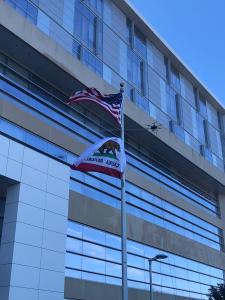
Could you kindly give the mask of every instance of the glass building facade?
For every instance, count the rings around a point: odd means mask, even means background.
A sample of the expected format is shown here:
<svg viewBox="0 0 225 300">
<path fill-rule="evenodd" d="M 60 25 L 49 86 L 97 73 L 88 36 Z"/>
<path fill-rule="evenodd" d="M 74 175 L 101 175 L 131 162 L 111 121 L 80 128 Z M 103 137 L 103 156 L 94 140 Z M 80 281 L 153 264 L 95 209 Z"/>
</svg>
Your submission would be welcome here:
<svg viewBox="0 0 225 300">
<path fill-rule="evenodd" d="M 128 261 L 128 286 L 135 288 L 149 290 L 149 265 L 148 258 L 154 257 L 157 253 L 168 255 L 168 261 L 161 261 L 153 263 L 153 289 L 158 292 L 199 299 L 206 299 L 209 287 L 223 282 L 223 271 L 170 253 L 129 240 L 127 241 Z M 80 224 L 70 221 L 68 225 L 67 251 L 66 258 L 66 275 L 71 277 L 102 282 L 115 285 L 121 285 L 121 244 L 120 237 Z"/>
<path fill-rule="evenodd" d="M 220 171 L 224 172 L 224 161 L 223 148 L 224 140 L 223 117 L 218 109 L 200 88 L 196 86 L 181 73 L 176 65 L 145 35 L 137 24 L 111 0 L 5 0 L 4 2 L 24 16 L 35 27 L 66 50 L 76 59 L 113 87 L 118 88 L 120 82 L 125 81 L 127 99 L 165 127 L 179 139 Z M 179 239 L 183 239 L 205 251 L 223 257 L 224 253 L 224 236 L 219 198 L 216 189 L 211 192 L 205 190 L 195 182 L 191 182 L 161 161 L 157 160 L 149 148 L 131 138 L 126 138 L 126 151 L 127 165 L 134 174 L 148 181 L 147 187 L 140 181 L 126 179 L 126 204 L 127 214 L 144 222 L 149 223 Z M 65 104 L 70 94 L 56 86 L 49 80 L 6 53 L 0 48 L 0 97 L 16 108 L 57 130 L 70 139 L 87 146 L 112 133 L 113 132 L 106 120 L 102 120 L 101 116 L 83 105 L 75 109 Z M 156 293 L 167 294 L 197 299 L 207 299 L 209 286 L 224 282 L 224 266 L 218 267 L 205 263 L 152 246 L 128 238 L 128 284 L 130 288 L 149 291 L 148 259 L 159 253 L 168 255 L 169 260 L 153 264 L 153 288 Z M 117 234 L 92 226 L 77 221 L 69 217 L 67 228 L 67 236 L 65 277 L 109 285 L 121 286 L 121 239 Z M 95 204 L 116 210 L 120 210 L 120 180 L 102 174 L 71 171 L 70 182 L 70 193 L 75 193 L 88 198 Z M 40 135 L 34 131 L 0 115 L 0 133 L 30 148 L 67 165 L 72 164 L 77 156 L 74 152 Z M 0 242 L 4 213 L 5 199 L 0 199 Z M 153 185 L 159 186 L 160 193 L 153 192 Z M 180 199 L 173 202 L 166 197 L 167 192 L 172 199 Z"/>
<path fill-rule="evenodd" d="M 224 170 L 222 146 L 224 140 L 218 112 L 211 104 L 170 62 L 167 57 L 156 48 L 113 2 L 109 0 L 89 1 L 72 0 L 68 1 L 50 1 L 14 0 L 5 0 L 18 10 L 41 30 L 58 43 L 114 87 L 118 88 L 120 81 L 126 82 L 128 98 L 138 106 L 169 129 L 186 144 L 202 155 L 215 166 Z"/>
</svg>

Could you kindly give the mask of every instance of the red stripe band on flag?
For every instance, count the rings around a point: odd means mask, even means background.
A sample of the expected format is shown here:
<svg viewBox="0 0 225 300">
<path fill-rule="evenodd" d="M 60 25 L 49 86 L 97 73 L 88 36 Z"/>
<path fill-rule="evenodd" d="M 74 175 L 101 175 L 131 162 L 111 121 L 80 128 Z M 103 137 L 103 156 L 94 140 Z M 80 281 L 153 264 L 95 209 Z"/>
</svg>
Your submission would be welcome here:
<svg viewBox="0 0 225 300">
<path fill-rule="evenodd" d="M 69 101 L 68 104 L 72 104 L 76 102 L 77 103 L 85 101 L 86 102 L 96 103 L 98 104 L 104 109 L 108 112 L 110 113 L 110 114 L 118 123 L 120 126 L 120 114 L 116 113 L 118 114 L 115 113 L 109 108 L 105 105 L 104 105 L 100 102 L 96 101 L 98 100 L 83 98 L 85 99 L 81 99 L 77 100 L 79 99 Z"/>
<path fill-rule="evenodd" d="M 82 163 L 78 166 L 73 165 L 72 164 L 71 169 L 80 171 L 89 172 L 98 172 L 106 174 L 117 178 L 121 179 L 122 175 L 122 173 L 118 171 L 111 168 L 103 167 L 105 166 L 100 166 L 92 164 L 84 163 Z"/>
</svg>

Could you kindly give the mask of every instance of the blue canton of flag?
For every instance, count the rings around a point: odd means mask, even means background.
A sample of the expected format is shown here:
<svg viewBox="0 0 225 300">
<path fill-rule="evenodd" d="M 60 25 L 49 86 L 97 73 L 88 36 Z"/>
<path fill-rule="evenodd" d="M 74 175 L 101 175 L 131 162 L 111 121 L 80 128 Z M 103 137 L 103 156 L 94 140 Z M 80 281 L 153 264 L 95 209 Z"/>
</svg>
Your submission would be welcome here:
<svg viewBox="0 0 225 300">
<path fill-rule="evenodd" d="M 87 88 L 86 90 L 82 91 L 75 92 L 75 94 L 70 97 L 68 101 L 68 104 L 72 104 L 85 101 L 86 102 L 90 102 L 95 103 L 99 105 L 109 112 L 112 117 L 121 125 L 121 107 L 123 98 L 121 93 L 115 94 L 102 95 L 96 88 Z"/>
</svg>

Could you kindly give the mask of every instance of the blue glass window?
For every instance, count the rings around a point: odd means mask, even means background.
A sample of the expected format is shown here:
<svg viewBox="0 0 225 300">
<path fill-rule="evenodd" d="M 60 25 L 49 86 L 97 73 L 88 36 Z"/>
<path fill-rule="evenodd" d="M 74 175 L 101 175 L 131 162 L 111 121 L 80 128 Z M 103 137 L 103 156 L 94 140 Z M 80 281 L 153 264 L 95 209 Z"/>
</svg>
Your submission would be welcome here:
<svg viewBox="0 0 225 300">
<path fill-rule="evenodd" d="M 153 289 L 164 293 L 184 296 L 195 295 L 195 298 L 204 299 L 208 292 L 209 286 L 224 282 L 223 275 L 223 271 L 195 261 L 145 245 L 127 239 L 128 263 L 128 286 L 149 291 L 149 265 L 148 258 L 153 257 L 157 254 L 164 254 L 169 257 L 165 260 L 153 263 Z M 101 255 L 98 258 L 96 253 L 96 258 L 86 257 L 91 253 L 87 253 L 87 249 L 83 249 L 81 255 L 71 254 L 67 247 L 66 262 L 66 276 L 71 277 L 111 284 L 121 285 L 121 277 L 122 273 L 121 266 L 121 259 L 117 262 L 114 255 L 107 256 Z M 119 237 L 91 227 L 91 232 L 95 233 L 96 240 L 88 243 L 90 249 L 97 249 L 102 242 L 102 235 L 104 235 L 106 240 L 108 235 L 113 236 L 117 239 Z M 105 250 L 100 253 L 106 253 L 112 249 L 105 245 L 100 247 Z M 90 227 L 78 224 L 83 227 L 83 231 Z M 76 222 L 70 221 L 69 228 Z M 115 250 L 120 256 L 122 251 Z M 86 243 L 85 239 L 81 242 Z M 97 238 L 99 235 L 100 239 Z"/>
<path fill-rule="evenodd" d="M 146 58 L 147 54 L 146 40 L 145 37 L 139 29 L 135 26 L 134 27 L 134 48 L 137 52 L 141 54 L 142 57 Z"/>
<path fill-rule="evenodd" d="M 28 1 L 27 6 L 27 18 L 31 20 L 33 24 L 34 23 L 36 26 L 37 22 L 38 12 L 38 8 L 34 5 Z"/>
<path fill-rule="evenodd" d="M 85 4 L 86 2 L 91 8 L 92 9 L 96 10 L 94 11 L 96 12 L 101 15 L 102 15 L 103 9 L 103 1 L 101 0 L 85 0 Z"/>
<path fill-rule="evenodd" d="M 144 89 L 144 67 L 143 62 L 132 50 L 128 49 L 128 72 L 127 76 L 128 80 L 132 83 L 141 91 L 145 90 Z"/>
<path fill-rule="evenodd" d="M 13 2 L 16 3 L 17 7 L 23 11 L 26 12 L 27 6 L 28 1 L 26 0 L 17 0 Z"/>
<path fill-rule="evenodd" d="M 198 104 L 198 106 L 197 104 L 200 113 L 205 117 L 207 117 L 207 112 L 206 101 L 203 95 L 200 93 L 199 95 Z"/>
<path fill-rule="evenodd" d="M 74 254 L 68 253 L 67 252 L 66 259 L 66 267 L 74 268 L 75 269 L 79 269 L 79 270 L 81 269 L 82 261 L 82 256 Z"/>
<path fill-rule="evenodd" d="M 102 274 L 106 273 L 105 272 L 105 262 L 100 260 L 86 257 L 83 257 L 82 262 L 82 269 L 86 271 Z"/>
<path fill-rule="evenodd" d="M 180 76 L 178 71 L 177 71 L 173 65 L 171 67 L 171 85 L 178 91 L 180 91 Z"/>
<path fill-rule="evenodd" d="M 121 277 L 121 266 L 117 264 L 106 262 L 106 274 L 111 276 L 120 277 Z"/>
<path fill-rule="evenodd" d="M 133 32 L 132 23 L 127 17 L 126 24 L 126 39 L 129 45 L 132 47 L 133 41 Z"/>
<path fill-rule="evenodd" d="M 84 48 L 83 47 L 82 58 L 82 59 L 87 66 L 92 70 L 101 76 L 102 76 L 103 72 L 103 65 L 102 61 L 101 61 L 94 55 L 88 50 Z"/>
<path fill-rule="evenodd" d="M 81 41 L 86 46 L 94 53 L 100 55 L 102 54 L 102 24 L 94 14 L 80 1 L 80 0 L 76 1 L 75 17 L 74 32 Z"/>
<path fill-rule="evenodd" d="M 174 89 L 169 89 L 168 94 L 167 109 L 168 113 L 173 120 L 178 123 L 180 122 L 180 117 L 179 102 L 179 98 L 178 93 L 173 90 Z"/>
<path fill-rule="evenodd" d="M 68 236 L 67 241 L 67 250 L 73 252 L 77 254 L 81 254 L 82 252 L 82 241 L 77 239 L 69 238 Z"/>
<path fill-rule="evenodd" d="M 118 263 L 121 263 L 121 252 L 117 250 L 109 248 L 106 248 L 106 260 L 111 261 Z M 121 242 L 120 243 L 121 245 Z"/>
<path fill-rule="evenodd" d="M 198 135 L 199 141 L 203 144 L 208 145 L 207 132 L 207 128 L 206 121 L 199 113 L 198 116 Z"/>
<path fill-rule="evenodd" d="M 105 247 L 99 245 L 95 245 L 95 244 L 87 242 L 83 242 L 83 251 L 84 255 L 85 255 L 98 258 L 101 259 L 105 259 Z"/>
<path fill-rule="evenodd" d="M 5 1 L 9 3 L 14 6 L 13 7 L 17 9 L 26 17 L 36 25 L 37 24 L 37 20 L 38 10 L 37 6 L 33 5 L 30 1 L 26 0 L 7 0 Z"/>
</svg>

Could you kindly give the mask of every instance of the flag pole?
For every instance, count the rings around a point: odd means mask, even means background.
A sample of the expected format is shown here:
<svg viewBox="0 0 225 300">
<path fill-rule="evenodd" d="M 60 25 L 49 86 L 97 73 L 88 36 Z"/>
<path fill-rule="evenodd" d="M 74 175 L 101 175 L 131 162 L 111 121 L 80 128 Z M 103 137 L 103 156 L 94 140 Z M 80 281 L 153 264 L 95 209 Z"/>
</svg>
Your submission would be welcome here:
<svg viewBox="0 0 225 300">
<path fill-rule="evenodd" d="M 126 211 L 126 207 L 125 186 L 125 169 L 122 174 L 121 183 L 121 231 L 122 251 L 122 300 L 128 300 L 127 276 L 127 232 Z M 121 115 L 121 142 L 124 150 L 125 152 L 125 148 L 124 127 L 124 95 L 123 97 L 124 89 L 124 83 L 120 82 L 120 93 L 122 94 Z"/>
</svg>

